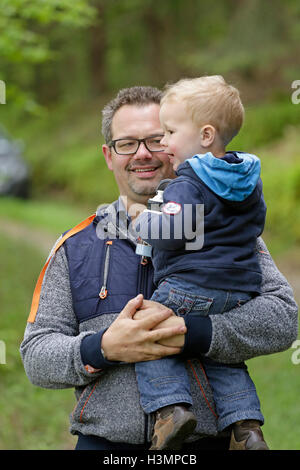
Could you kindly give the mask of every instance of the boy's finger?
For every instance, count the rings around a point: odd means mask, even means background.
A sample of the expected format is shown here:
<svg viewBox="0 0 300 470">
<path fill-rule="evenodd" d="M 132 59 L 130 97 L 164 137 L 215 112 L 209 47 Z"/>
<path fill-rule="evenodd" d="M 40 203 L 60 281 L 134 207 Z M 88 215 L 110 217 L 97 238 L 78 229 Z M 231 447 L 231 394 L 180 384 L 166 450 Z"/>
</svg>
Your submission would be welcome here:
<svg viewBox="0 0 300 470">
<path fill-rule="evenodd" d="M 186 326 L 182 325 L 183 326 L 179 326 L 168 328 L 163 328 L 159 329 L 149 332 L 149 339 L 154 342 L 158 342 L 158 341 L 172 337 L 179 334 L 185 334 L 187 330 Z"/>
</svg>

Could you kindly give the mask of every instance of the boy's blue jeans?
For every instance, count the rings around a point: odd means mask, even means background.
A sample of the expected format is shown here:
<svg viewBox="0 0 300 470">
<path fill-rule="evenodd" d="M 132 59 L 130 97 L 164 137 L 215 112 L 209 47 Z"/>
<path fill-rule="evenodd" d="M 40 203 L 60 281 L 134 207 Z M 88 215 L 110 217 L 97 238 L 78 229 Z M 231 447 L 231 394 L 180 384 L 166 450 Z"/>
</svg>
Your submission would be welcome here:
<svg viewBox="0 0 300 470">
<path fill-rule="evenodd" d="M 260 404 L 254 384 L 248 373 L 247 368 L 244 364 L 237 366 L 218 363 L 202 356 L 201 360 L 213 392 L 218 419 L 218 430 L 221 431 L 236 421 L 247 419 L 255 419 L 263 423 L 264 418 L 260 410 Z M 171 356 L 154 361 L 136 362 L 135 368 L 140 395 L 141 406 L 147 414 L 171 404 L 180 403 L 192 404 L 189 379 L 184 362 L 179 356 Z M 171 277 L 161 282 L 151 299 L 167 306 L 173 310 L 175 314 L 180 316 L 191 315 L 204 315 L 219 314 L 232 309 L 250 300 L 251 296 L 244 292 L 200 288 L 182 279 Z"/>
</svg>

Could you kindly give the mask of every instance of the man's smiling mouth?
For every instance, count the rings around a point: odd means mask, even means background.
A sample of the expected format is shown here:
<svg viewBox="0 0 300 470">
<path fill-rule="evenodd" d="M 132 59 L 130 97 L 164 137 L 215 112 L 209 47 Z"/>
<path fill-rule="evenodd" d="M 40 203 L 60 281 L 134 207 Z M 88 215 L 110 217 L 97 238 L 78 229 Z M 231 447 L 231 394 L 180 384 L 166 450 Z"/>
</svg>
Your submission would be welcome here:
<svg viewBox="0 0 300 470">
<path fill-rule="evenodd" d="M 147 167 L 131 168 L 127 169 L 131 172 L 136 173 L 151 173 L 155 171 L 159 168 L 159 166 L 157 167 Z"/>
<path fill-rule="evenodd" d="M 153 171 L 157 169 L 155 168 L 146 168 L 142 169 L 133 169 L 129 171 L 138 172 L 144 172 Z"/>
</svg>

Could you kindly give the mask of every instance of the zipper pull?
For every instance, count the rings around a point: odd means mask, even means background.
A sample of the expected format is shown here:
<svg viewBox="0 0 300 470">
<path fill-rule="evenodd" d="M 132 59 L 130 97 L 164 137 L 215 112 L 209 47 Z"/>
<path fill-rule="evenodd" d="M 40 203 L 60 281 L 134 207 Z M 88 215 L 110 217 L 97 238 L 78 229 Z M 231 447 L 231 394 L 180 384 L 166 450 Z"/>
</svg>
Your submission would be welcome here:
<svg viewBox="0 0 300 470">
<path fill-rule="evenodd" d="M 141 259 L 141 264 L 144 265 L 144 266 L 148 264 L 148 260 L 146 256 L 142 256 Z"/>
<path fill-rule="evenodd" d="M 107 296 L 107 290 L 105 286 L 103 285 L 101 288 L 99 295 L 99 296 L 101 299 L 105 299 Z"/>
</svg>

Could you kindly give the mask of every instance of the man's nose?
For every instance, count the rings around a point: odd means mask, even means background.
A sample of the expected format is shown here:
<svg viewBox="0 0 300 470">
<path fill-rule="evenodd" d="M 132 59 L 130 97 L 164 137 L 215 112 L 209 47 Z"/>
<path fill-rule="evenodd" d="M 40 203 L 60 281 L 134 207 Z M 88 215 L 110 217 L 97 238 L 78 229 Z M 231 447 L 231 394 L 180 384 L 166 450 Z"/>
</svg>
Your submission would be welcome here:
<svg viewBox="0 0 300 470">
<path fill-rule="evenodd" d="M 140 143 L 139 147 L 137 151 L 133 156 L 132 158 L 136 159 L 147 158 L 152 158 L 152 154 L 146 147 L 144 142 L 140 142 Z"/>
</svg>

